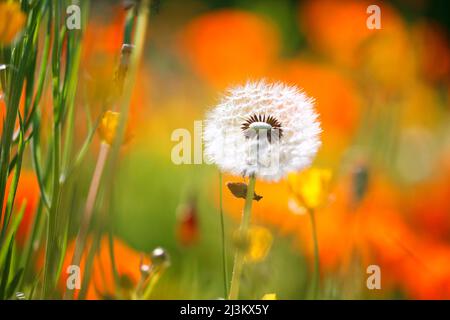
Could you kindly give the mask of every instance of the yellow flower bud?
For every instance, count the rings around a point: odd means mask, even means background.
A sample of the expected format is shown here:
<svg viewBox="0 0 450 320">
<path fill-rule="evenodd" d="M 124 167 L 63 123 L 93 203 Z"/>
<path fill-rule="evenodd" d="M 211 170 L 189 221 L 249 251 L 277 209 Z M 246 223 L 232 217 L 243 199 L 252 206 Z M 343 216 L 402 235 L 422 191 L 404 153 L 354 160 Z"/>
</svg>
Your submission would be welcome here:
<svg viewBox="0 0 450 320">
<path fill-rule="evenodd" d="M 259 226 L 251 226 L 248 231 L 246 236 L 240 234 L 238 229 L 235 239 L 236 244 L 239 250 L 243 250 L 245 262 L 250 263 L 255 263 L 263 261 L 266 257 L 271 247 L 273 241 L 273 237 L 270 231 L 266 228 Z"/>
<path fill-rule="evenodd" d="M 266 293 L 268 294 L 264 294 L 264 296 L 260 299 L 263 300 L 277 300 L 277 295 L 274 293 Z"/>
<path fill-rule="evenodd" d="M 13 41 L 23 28 L 25 24 L 26 20 L 26 15 L 21 11 L 20 4 L 17 2 L 7 1 L 9 2 L 0 2 L 0 45 L 9 45 Z"/>
<path fill-rule="evenodd" d="M 326 169 L 311 168 L 300 173 L 290 174 L 288 177 L 288 181 L 292 192 L 301 205 L 308 209 L 315 209 L 324 205 L 328 197 L 329 193 L 330 184 L 332 176 L 331 171 Z"/>
<path fill-rule="evenodd" d="M 112 145 L 114 141 L 120 118 L 120 113 L 111 111 L 106 111 L 101 120 L 98 128 L 98 132 L 102 141 L 108 145 Z M 125 133 L 124 142 L 125 144 L 131 136 L 127 126 Z"/>
</svg>

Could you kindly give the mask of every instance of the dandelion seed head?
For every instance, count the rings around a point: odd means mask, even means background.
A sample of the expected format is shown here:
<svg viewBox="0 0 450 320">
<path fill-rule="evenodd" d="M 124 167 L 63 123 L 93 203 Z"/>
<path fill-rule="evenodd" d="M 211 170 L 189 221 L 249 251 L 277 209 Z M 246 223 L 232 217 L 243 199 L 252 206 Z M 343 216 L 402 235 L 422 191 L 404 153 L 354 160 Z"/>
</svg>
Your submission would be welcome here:
<svg viewBox="0 0 450 320">
<path fill-rule="evenodd" d="M 280 83 L 269 83 L 265 81 L 248 82 L 244 85 L 230 88 L 221 99 L 219 103 L 207 114 L 204 133 L 205 155 L 209 161 L 215 163 L 223 171 L 238 175 L 246 175 L 255 174 L 258 178 L 268 181 L 278 181 L 289 173 L 299 171 L 310 166 L 320 146 L 320 135 L 321 131 L 318 115 L 314 109 L 314 101 L 296 87 Z"/>
</svg>

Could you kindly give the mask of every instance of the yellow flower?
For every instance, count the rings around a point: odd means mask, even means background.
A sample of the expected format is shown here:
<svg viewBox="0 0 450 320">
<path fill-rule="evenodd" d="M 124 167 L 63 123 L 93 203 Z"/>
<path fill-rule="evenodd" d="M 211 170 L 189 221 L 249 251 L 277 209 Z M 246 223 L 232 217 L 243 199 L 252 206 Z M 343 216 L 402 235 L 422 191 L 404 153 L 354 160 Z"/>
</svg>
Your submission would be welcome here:
<svg viewBox="0 0 450 320">
<path fill-rule="evenodd" d="M 301 205 L 308 209 L 315 209 L 322 206 L 326 201 L 329 193 L 329 189 L 332 176 L 331 171 L 327 169 L 311 168 L 300 173 L 290 174 L 288 177 L 288 181 L 292 192 Z"/>
<path fill-rule="evenodd" d="M 239 233 L 239 229 L 235 237 L 236 246 L 240 249 L 244 251 L 244 256 L 245 262 L 250 263 L 255 263 L 263 261 L 266 257 L 271 247 L 273 241 L 273 237 L 270 231 L 266 228 L 259 226 L 251 226 L 247 233 L 247 237 L 242 237 Z"/>
<path fill-rule="evenodd" d="M 266 293 L 268 294 L 264 294 L 264 296 L 260 299 L 263 300 L 277 300 L 277 296 L 276 293 Z"/>
<path fill-rule="evenodd" d="M 16 37 L 25 25 L 26 19 L 26 15 L 21 11 L 20 4 L 16 2 L 9 1 L 7 2 L 0 2 L 0 45 L 9 45 Z"/>
<path fill-rule="evenodd" d="M 120 113 L 112 111 L 107 111 L 103 116 L 100 122 L 98 129 L 99 134 L 102 141 L 111 146 L 115 138 L 117 128 L 119 124 Z M 128 141 L 131 135 L 127 127 L 125 132 L 124 143 Z"/>
</svg>

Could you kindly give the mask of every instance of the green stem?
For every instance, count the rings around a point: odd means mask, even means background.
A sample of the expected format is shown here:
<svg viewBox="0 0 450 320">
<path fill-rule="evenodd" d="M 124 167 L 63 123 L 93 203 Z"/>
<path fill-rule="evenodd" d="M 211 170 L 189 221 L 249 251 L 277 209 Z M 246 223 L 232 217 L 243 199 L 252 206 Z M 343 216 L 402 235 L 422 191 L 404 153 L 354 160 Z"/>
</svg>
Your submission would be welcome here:
<svg viewBox="0 0 450 320">
<path fill-rule="evenodd" d="M 251 212 L 256 180 L 256 176 L 252 175 L 249 180 L 243 214 L 241 223 L 239 231 L 240 236 L 247 237 L 247 233 L 250 222 Z M 232 277 L 229 298 L 230 300 L 234 300 L 238 299 L 239 294 L 239 290 L 240 280 L 242 272 L 244 261 L 244 252 L 242 248 L 238 248 L 235 258 Z"/>
<path fill-rule="evenodd" d="M 227 297 L 228 295 L 228 277 L 227 262 L 226 253 L 225 232 L 224 216 L 223 211 L 223 202 L 222 195 L 223 197 L 222 182 L 222 174 L 223 173 L 219 172 L 219 205 L 220 209 L 221 231 L 222 253 L 223 270 L 224 290 L 224 296 Z"/>
<path fill-rule="evenodd" d="M 99 188 L 106 161 L 108 156 L 109 149 L 109 145 L 105 143 L 101 143 L 100 147 L 100 151 L 98 157 L 97 162 L 91 182 L 89 189 L 88 195 L 84 212 L 81 222 L 80 228 L 76 239 L 74 253 L 71 264 L 79 266 L 80 265 L 84 249 L 87 239 L 89 228 L 92 218 Z M 65 299 L 73 298 L 73 291 L 67 290 L 65 295 Z"/>
<path fill-rule="evenodd" d="M 314 269 L 313 280 L 312 293 L 312 297 L 314 300 L 318 298 L 319 291 L 320 271 L 320 264 L 319 249 L 318 244 L 317 231 L 315 217 L 315 213 L 313 209 L 309 209 L 309 214 L 311 223 L 313 239 L 314 251 Z"/>
<path fill-rule="evenodd" d="M 155 286 L 162 274 L 163 270 L 161 269 L 162 270 L 157 270 L 150 275 L 150 279 L 148 284 L 142 296 L 142 299 L 145 300 L 149 300 Z"/>
</svg>

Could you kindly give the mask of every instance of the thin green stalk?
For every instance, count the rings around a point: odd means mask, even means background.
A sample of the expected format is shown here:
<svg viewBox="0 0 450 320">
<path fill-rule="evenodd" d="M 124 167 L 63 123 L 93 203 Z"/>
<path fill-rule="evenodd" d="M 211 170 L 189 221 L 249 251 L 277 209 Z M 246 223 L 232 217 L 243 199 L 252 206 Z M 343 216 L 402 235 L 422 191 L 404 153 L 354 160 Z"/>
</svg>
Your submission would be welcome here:
<svg viewBox="0 0 450 320">
<path fill-rule="evenodd" d="M 97 198 L 97 195 L 104 168 L 110 147 L 107 143 L 101 143 L 100 147 L 100 151 L 98 157 L 97 162 L 91 182 L 89 190 L 83 217 L 81 223 L 79 232 L 77 236 L 75 246 L 74 253 L 71 264 L 79 266 L 81 261 L 82 256 L 86 242 L 89 228 L 94 210 L 95 203 Z M 71 298 L 73 295 L 73 291 L 66 291 L 65 299 Z"/>
<path fill-rule="evenodd" d="M 96 252 L 97 252 L 101 241 L 101 237 L 100 232 L 94 236 L 90 249 L 87 254 L 85 265 L 83 273 L 83 277 L 80 291 L 77 298 L 79 300 L 83 300 L 86 298 L 87 292 L 89 288 L 89 281 L 90 283 L 92 273 L 90 271 L 93 265 Z M 73 297 L 74 292 L 66 290 L 64 297 L 64 299 L 74 298 Z"/>
<path fill-rule="evenodd" d="M 251 175 L 249 180 L 243 214 L 241 223 L 239 231 L 241 237 L 246 238 L 248 234 L 248 230 L 250 223 L 252 203 L 253 201 L 256 179 L 255 175 Z M 234 300 L 238 299 L 239 295 L 239 289 L 241 277 L 244 261 L 244 252 L 242 248 L 238 248 L 235 258 L 232 277 L 229 298 L 230 300 Z"/>
<path fill-rule="evenodd" d="M 14 202 L 20 176 L 22 161 L 25 145 L 24 138 L 24 134 L 21 128 L 19 136 L 19 141 L 17 155 L 17 162 L 15 167 L 13 179 L 11 184 L 7 202 L 3 224 L 1 232 L 1 236 L 2 242 L 9 224 L 13 209 Z M 21 122 L 20 122 L 22 127 L 22 120 Z"/>
<path fill-rule="evenodd" d="M 317 232 L 314 209 L 308 209 L 311 223 L 313 239 L 314 251 L 314 272 L 313 276 L 312 295 L 312 299 L 315 299 L 314 300 L 318 298 L 319 291 L 320 271 L 320 263 L 319 250 L 318 243 Z"/>
<path fill-rule="evenodd" d="M 52 194 L 50 208 L 47 221 L 47 237 L 45 258 L 44 271 L 44 277 L 43 294 L 44 298 L 49 298 L 52 294 L 54 282 L 54 276 L 57 270 L 55 260 L 57 253 L 55 249 L 58 241 L 56 232 L 57 228 L 57 219 L 60 190 L 59 176 L 60 176 L 61 140 L 61 112 L 63 108 L 61 101 L 61 95 L 60 88 L 61 84 L 60 59 L 61 48 L 60 25 L 61 2 L 50 2 L 51 10 L 51 18 L 53 22 L 53 34 L 52 63 L 53 101 L 53 145 L 52 182 Z"/>
<path fill-rule="evenodd" d="M 57 218 L 60 193 L 59 173 L 60 171 L 61 134 L 59 125 L 55 124 L 56 128 L 54 128 L 54 142 L 53 146 L 54 150 L 53 157 L 53 181 L 51 206 L 48 216 L 46 255 L 44 270 L 44 282 L 43 293 L 45 298 L 49 298 L 52 294 L 54 283 L 54 275 L 57 273 L 55 260 L 57 253 L 54 247 L 58 245 L 57 233 L 56 235 L 57 225 Z"/>
<path fill-rule="evenodd" d="M 144 300 L 149 300 L 154 288 L 162 274 L 163 270 L 164 269 L 162 269 L 151 273 L 149 276 L 150 278 L 149 283 L 143 293 L 142 298 Z"/>
<path fill-rule="evenodd" d="M 224 216 L 223 209 L 223 197 L 222 178 L 222 174 L 219 170 L 219 197 L 220 217 L 221 231 L 222 253 L 223 272 L 224 288 L 224 297 L 228 297 L 228 279 L 227 262 L 226 253 L 225 232 Z"/>
<path fill-rule="evenodd" d="M 46 206 L 44 197 L 42 195 L 39 199 L 39 203 L 36 215 L 33 222 L 32 232 L 30 238 L 28 239 L 24 256 L 24 261 L 23 265 L 24 269 L 24 276 L 22 279 L 23 282 L 27 275 L 30 268 L 35 241 L 41 240 L 42 231 L 44 228 L 44 223 L 46 222 L 47 216 L 42 217 L 42 213 L 50 208 L 50 203 Z M 49 174 L 52 162 L 53 154 L 52 143 L 49 148 L 43 175 L 42 178 L 42 184 L 44 187 L 48 184 Z M 34 135 L 32 141 L 37 138 Z"/>
</svg>

